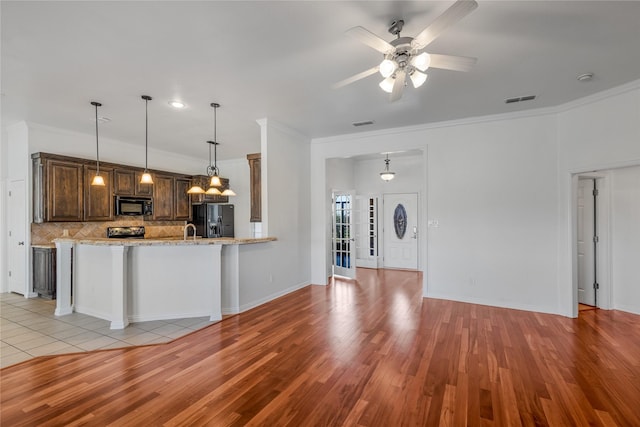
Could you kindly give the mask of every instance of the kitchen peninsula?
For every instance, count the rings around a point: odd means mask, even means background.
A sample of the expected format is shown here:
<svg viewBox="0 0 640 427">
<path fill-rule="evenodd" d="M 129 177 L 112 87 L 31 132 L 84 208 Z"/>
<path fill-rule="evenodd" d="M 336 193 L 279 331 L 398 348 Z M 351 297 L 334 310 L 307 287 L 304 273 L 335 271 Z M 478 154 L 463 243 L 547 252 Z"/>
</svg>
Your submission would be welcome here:
<svg viewBox="0 0 640 427">
<path fill-rule="evenodd" d="M 55 314 L 59 316 L 70 314 L 74 311 L 111 321 L 110 329 L 122 329 L 132 322 L 207 316 L 213 321 L 222 319 L 222 314 L 239 313 L 239 296 L 241 285 L 239 272 L 241 267 L 250 268 L 253 250 L 248 247 L 267 245 L 276 239 L 271 237 L 261 238 L 244 238 L 184 239 L 180 238 L 154 239 L 60 238 L 54 240 L 57 250 L 57 302 Z"/>
</svg>

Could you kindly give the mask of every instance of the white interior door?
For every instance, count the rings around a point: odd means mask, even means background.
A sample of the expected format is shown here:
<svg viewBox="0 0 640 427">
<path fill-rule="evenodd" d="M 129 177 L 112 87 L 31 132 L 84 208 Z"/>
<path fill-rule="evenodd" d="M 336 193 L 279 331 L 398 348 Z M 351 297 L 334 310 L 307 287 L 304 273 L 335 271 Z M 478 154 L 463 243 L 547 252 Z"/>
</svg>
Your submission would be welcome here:
<svg viewBox="0 0 640 427">
<path fill-rule="evenodd" d="M 349 192 L 333 192 L 333 221 L 332 244 L 332 252 L 333 274 L 352 278 L 356 278 L 355 258 L 356 246 L 353 225 L 354 212 L 353 211 L 354 194 Z"/>
<path fill-rule="evenodd" d="M 7 215 L 8 227 L 8 288 L 9 292 L 14 292 L 27 296 L 29 293 L 27 288 L 28 284 L 26 270 L 27 261 L 26 236 L 26 205 L 25 184 L 24 180 L 9 181 L 8 189 L 9 193 L 8 202 L 8 211 Z"/>
<path fill-rule="evenodd" d="M 418 224 L 417 193 L 403 193 L 401 194 L 383 194 L 383 201 L 384 226 L 383 230 L 384 268 L 390 268 L 413 269 L 418 269 Z"/>
<path fill-rule="evenodd" d="M 594 274 L 594 265 L 595 261 L 594 252 L 594 199 L 593 192 L 595 179 L 580 179 L 578 182 L 577 225 L 578 281 L 578 299 L 579 303 L 590 305 L 595 305 Z"/>
</svg>

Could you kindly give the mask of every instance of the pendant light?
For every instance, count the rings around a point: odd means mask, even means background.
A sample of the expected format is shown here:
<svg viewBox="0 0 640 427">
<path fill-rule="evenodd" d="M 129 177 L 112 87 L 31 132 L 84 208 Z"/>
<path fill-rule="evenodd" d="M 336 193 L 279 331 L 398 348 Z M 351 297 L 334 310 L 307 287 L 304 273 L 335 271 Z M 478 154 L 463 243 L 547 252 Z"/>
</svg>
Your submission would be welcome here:
<svg viewBox="0 0 640 427">
<path fill-rule="evenodd" d="M 389 165 L 390 161 L 387 153 L 385 161 L 385 170 L 382 172 L 380 174 L 381 179 L 387 182 L 391 180 L 395 177 L 395 173 L 389 170 Z"/>
<path fill-rule="evenodd" d="M 95 108 L 95 114 L 96 136 L 96 174 L 93 179 L 91 183 L 92 186 L 105 186 L 104 178 L 100 175 L 99 162 L 99 151 L 98 128 L 98 107 L 102 105 L 101 103 L 97 102 L 90 102 Z"/>
<path fill-rule="evenodd" d="M 151 175 L 148 171 L 148 101 L 152 100 L 152 96 L 144 95 L 140 97 L 145 100 L 145 167 L 143 175 L 142 175 L 140 183 L 143 184 L 153 184 L 153 181 Z"/>
<path fill-rule="evenodd" d="M 207 141 L 209 144 L 209 152 L 211 152 L 211 144 L 214 148 L 214 163 L 211 167 L 211 161 L 207 171 L 208 176 L 211 176 L 210 187 L 206 192 L 208 194 L 227 196 L 236 196 L 235 192 L 229 188 L 222 191 L 219 190 L 222 185 L 219 175 L 219 170 L 217 166 L 217 147 L 220 143 L 217 140 L 217 110 L 221 105 L 217 103 L 213 103 L 209 104 L 214 108 L 214 141 Z"/>
</svg>

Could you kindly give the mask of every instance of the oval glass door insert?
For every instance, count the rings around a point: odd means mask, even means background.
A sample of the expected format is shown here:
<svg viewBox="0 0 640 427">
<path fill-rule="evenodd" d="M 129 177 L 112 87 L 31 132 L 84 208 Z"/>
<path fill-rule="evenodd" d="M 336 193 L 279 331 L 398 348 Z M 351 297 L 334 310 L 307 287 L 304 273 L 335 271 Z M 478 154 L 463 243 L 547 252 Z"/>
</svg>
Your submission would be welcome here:
<svg viewBox="0 0 640 427">
<path fill-rule="evenodd" d="M 394 214 L 394 227 L 396 235 L 400 241 L 404 236 L 406 231 L 407 225 L 407 214 L 405 209 L 402 204 L 398 204 L 395 209 Z"/>
</svg>

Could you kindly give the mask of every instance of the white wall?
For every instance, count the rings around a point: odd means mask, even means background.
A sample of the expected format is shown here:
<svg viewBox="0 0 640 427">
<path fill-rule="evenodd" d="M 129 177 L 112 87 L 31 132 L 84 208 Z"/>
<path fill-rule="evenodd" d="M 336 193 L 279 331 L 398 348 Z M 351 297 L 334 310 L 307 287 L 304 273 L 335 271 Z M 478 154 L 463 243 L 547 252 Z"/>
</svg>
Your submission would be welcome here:
<svg viewBox="0 0 640 427">
<path fill-rule="evenodd" d="M 312 198 L 312 283 L 324 283 L 327 263 L 325 252 L 327 241 L 324 212 L 327 202 L 322 196 L 326 174 L 324 163 L 326 158 L 417 148 L 425 150 L 427 162 L 427 201 L 422 206 L 429 219 L 439 220 L 440 227 L 428 229 L 428 250 L 424 295 L 430 296 L 575 316 L 577 312 L 577 291 L 573 282 L 572 175 L 582 172 L 640 165 L 640 80 L 610 91 L 556 108 L 511 115 L 496 116 L 312 140 L 311 188 Z M 624 257 L 618 258 L 615 253 L 624 250 L 635 255 L 636 247 L 620 248 L 614 231 L 612 276 L 617 277 L 639 277 Z M 614 294 L 634 297 L 637 286 L 631 289 L 625 280 L 614 283 Z M 620 225 L 630 220 L 621 220 L 615 206 L 621 204 L 615 187 L 613 220 Z"/>
<path fill-rule="evenodd" d="M 612 184 L 611 206 L 612 254 L 612 281 L 613 287 L 612 292 L 613 308 L 640 314 L 640 266 L 638 262 L 640 258 L 640 166 L 616 169 L 611 172 Z"/>
<path fill-rule="evenodd" d="M 558 139 L 559 143 L 558 158 L 558 255 L 559 259 L 558 282 L 558 299 L 562 314 L 569 316 L 577 316 L 577 286 L 573 278 L 575 268 L 574 203 L 575 194 L 572 194 L 572 176 L 577 173 L 611 169 L 627 166 L 640 165 L 640 80 L 566 105 L 558 114 Z"/>
<path fill-rule="evenodd" d="M 242 263 L 252 267 L 239 272 L 240 280 L 240 309 L 244 310 L 305 286 L 309 284 L 310 255 L 309 170 L 309 142 L 307 138 L 273 121 L 263 119 L 258 121 L 261 128 L 261 168 L 263 189 L 262 198 L 262 219 L 263 235 L 276 237 L 277 241 L 253 245 L 246 245 L 240 248 Z"/>
</svg>

